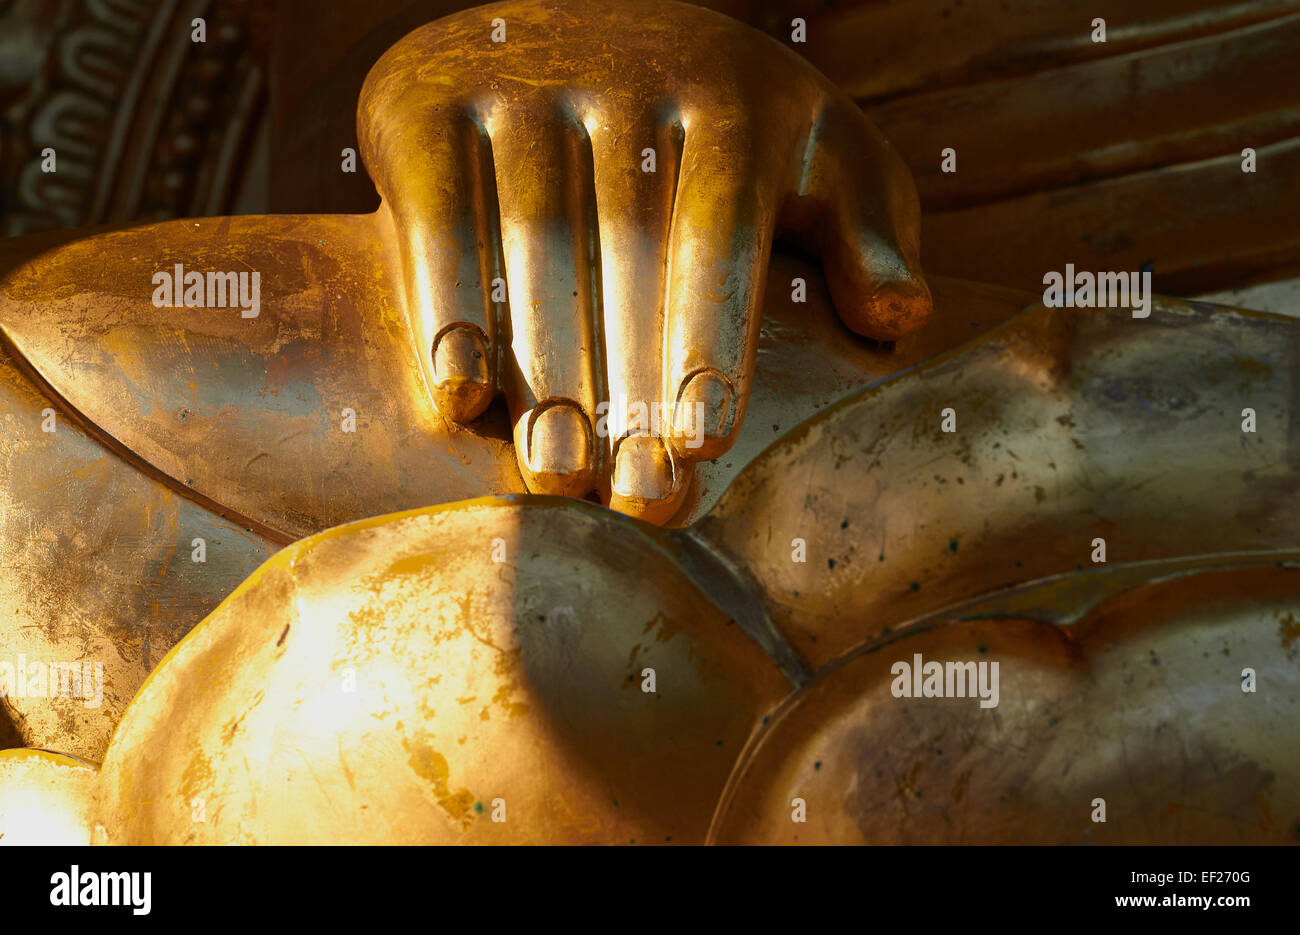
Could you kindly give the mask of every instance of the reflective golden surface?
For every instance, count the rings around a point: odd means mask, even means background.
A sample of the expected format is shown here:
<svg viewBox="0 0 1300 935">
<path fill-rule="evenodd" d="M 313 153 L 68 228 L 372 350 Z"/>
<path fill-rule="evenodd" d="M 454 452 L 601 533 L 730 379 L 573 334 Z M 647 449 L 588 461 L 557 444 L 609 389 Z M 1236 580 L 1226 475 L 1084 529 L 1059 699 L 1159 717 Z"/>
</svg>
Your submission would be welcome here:
<svg viewBox="0 0 1300 935">
<path fill-rule="evenodd" d="M 84 845 L 90 843 L 90 812 L 96 785 L 95 767 L 74 758 L 41 750 L 0 749 L 0 843 L 7 846 L 56 845 Z"/>
<path fill-rule="evenodd" d="M 768 596 L 770 613 L 801 653 L 820 665 L 902 620 L 915 619 L 993 589 L 1093 566 L 1094 537 L 1105 539 L 1107 563 L 1294 549 L 1300 541 L 1300 455 L 1295 434 L 1300 337 L 1294 319 L 1160 298 L 1148 319 L 1137 321 L 1122 313 L 1033 307 L 979 339 L 813 417 L 755 459 L 693 532 L 754 569 Z M 798 536 L 809 542 L 807 563 L 790 562 L 790 542 Z M 1254 410 L 1257 432 L 1242 432 L 1243 408 Z M 946 408 L 954 409 L 955 432 L 941 430 Z"/>
<path fill-rule="evenodd" d="M 1237 444 L 1221 462 L 1191 460 L 1215 432 L 1196 421 L 1291 381 L 1287 319 L 1163 301 L 1155 309 L 1149 341 L 1106 342 L 1132 324 L 1032 309 L 955 353 L 845 401 L 775 444 L 744 472 L 702 524 L 666 533 L 571 500 L 484 500 L 345 525 L 279 553 L 166 659 L 132 705 L 104 760 L 97 810 L 98 841 L 616 841 L 701 840 L 714 802 L 716 840 L 977 840 L 1284 841 L 1299 767 L 1291 753 L 1295 701 L 1295 489 L 1285 455 Z M 804 460 L 826 451 L 826 470 L 853 471 L 860 457 L 907 485 L 916 473 L 887 467 L 894 457 L 933 457 L 946 444 L 1027 462 L 1000 485 L 973 459 L 970 480 L 911 497 L 912 521 L 890 537 L 884 563 L 924 588 L 879 589 L 854 565 L 890 514 L 853 508 L 860 484 L 839 488 L 842 539 L 812 540 L 808 563 L 793 563 L 780 512 L 793 477 L 811 507 L 836 493 Z M 1003 663 L 1001 704 L 990 712 L 954 699 L 891 705 L 880 696 L 891 661 L 917 651 L 936 658 L 985 658 Z M 1031 550 L 930 529 L 935 521 L 959 522 L 968 482 L 981 516 L 1061 527 L 1122 507 L 1138 518 L 1129 531 L 1109 529 L 1113 563 L 1087 570 L 1090 529 Z M 1208 373 L 1186 419 L 1154 432 L 1153 420 L 1182 407 L 1173 387 L 1132 389 L 1155 352 L 1173 343 Z M 966 438 L 889 428 L 921 411 L 911 396 L 931 383 L 986 406 Z M 1129 442 L 1123 456 L 1075 454 L 1074 471 L 1042 491 L 1031 458 L 1033 437 L 1045 426 L 1072 452 L 1103 435 L 1147 439 L 1151 454 Z M 751 740 L 724 798 L 719 793 L 750 727 L 784 695 L 782 670 L 802 687 Z M 1189 455 L 1178 484 L 1143 484 L 1150 467 Z M 1295 405 L 1285 393 L 1259 412 L 1268 425 L 1288 425 Z M 1114 823 L 1084 833 L 1093 796 L 1106 796 Z M 786 568 L 819 618 L 782 614 L 792 594 Z M 1275 483 L 1260 501 L 1225 494 L 1263 474 Z M 798 794 L 814 814 L 807 831 L 789 824 L 790 802 Z M 1240 690 L 1242 667 L 1254 667 L 1264 689 L 1256 696 Z M 1070 348 L 1069 367 L 1045 365 L 1049 347 Z M 656 669 L 657 693 L 640 691 L 645 665 Z M 881 772 L 854 778 L 864 752 Z M 505 825 L 491 821 L 492 799 L 505 801 Z M 1069 760 L 1070 785 L 1048 779 Z M 1146 498 L 1149 519 L 1120 495 Z M 923 577 L 937 563 L 947 571 L 937 584 Z"/>
<path fill-rule="evenodd" d="M 677 568 L 671 551 L 652 531 L 594 506 L 562 501 L 478 500 L 340 527 L 283 550 L 180 644 L 147 682 L 112 741 L 104 762 L 96 821 L 108 843 L 256 843 L 381 841 L 395 843 L 652 843 L 700 841 L 737 753 L 758 720 L 791 686 L 756 645 Z M 655 692 L 644 691 L 646 669 L 654 669 Z M 205 820 L 192 818 L 196 800 Z"/>
<path fill-rule="evenodd" d="M 357 131 L 362 154 L 394 223 L 414 348 L 440 411 L 462 422 L 479 415 L 499 387 L 509 401 L 520 466 L 531 491 L 581 496 L 600 483 L 615 507 L 661 521 L 670 517 L 689 483 L 689 462 L 725 453 L 743 417 L 754 365 L 769 247 L 781 229 L 797 234 L 822 252 L 835 305 L 854 329 L 890 341 L 915 330 L 930 313 L 930 299 L 917 267 L 918 210 L 913 185 L 901 161 L 847 98 L 786 47 L 707 10 L 665 2 L 650 15 L 642 3 L 514 2 L 471 9 L 415 31 L 392 47 L 371 70 L 361 96 Z M 622 444 L 638 427 L 637 407 L 668 422 L 654 437 Z M 608 402 L 609 434 L 600 433 L 600 402 Z"/>
<path fill-rule="evenodd" d="M 1295 817 L 1300 810 L 1300 745 L 1293 743 L 1300 689 L 1297 677 L 1298 552 L 1283 567 L 1260 565 L 1232 570 L 1147 568 L 1154 580 L 1088 606 L 1105 583 L 1090 579 L 1076 608 L 1058 580 L 1045 583 L 1025 595 L 1078 616 L 1066 627 L 971 606 L 921 622 L 898 637 L 864 646 L 826 670 L 782 707 L 746 751 L 710 836 L 719 843 L 1020 843 L 1043 844 L 1283 843 L 1294 839 Z M 999 706 L 986 710 L 970 699 L 896 698 L 891 690 L 894 661 L 923 659 L 1000 661 Z M 1244 666 L 1253 667 L 1262 687 L 1258 694 L 1242 693 Z M 807 804 L 807 824 L 790 822 L 791 803 L 797 796 Z M 1106 821 L 1091 821 L 1096 797 L 1106 801 Z"/>
<path fill-rule="evenodd" d="M 646 29 L 628 4 L 553 7 L 527 1 L 471 10 L 412 33 L 379 62 L 361 99 L 360 146 L 386 202 L 376 215 L 216 218 L 107 230 L 67 244 L 34 240 L 5 246 L 0 297 L 2 651 L 46 661 L 104 661 L 104 700 L 6 696 L 3 714 L 21 741 L 103 762 L 96 777 L 33 752 L 4 754 L 0 789 L 35 789 L 65 831 L 86 805 L 95 842 L 599 842 L 996 840 L 1281 841 L 1293 824 L 1297 509 L 1296 324 L 1287 318 L 1164 299 L 1141 321 L 1121 310 L 1048 310 L 1023 293 L 938 279 L 932 302 L 916 268 L 916 208 L 911 180 L 877 134 L 816 74 L 769 40 L 707 12 L 677 5 Z M 886 696 L 891 662 L 914 651 L 1004 663 L 1000 706 Z M 151 276 L 174 267 L 260 272 L 261 309 L 156 307 Z M 670 401 L 669 438 L 599 436 L 597 403 L 618 398 Z M 683 447 L 679 401 L 700 401 L 712 427 L 701 450 Z M 820 250 L 827 279 L 807 260 L 769 248 L 781 228 Z M 617 511 L 525 492 L 587 493 L 594 486 Z M 1112 824 L 1088 822 L 1093 795 L 1108 797 Z M 504 12 L 511 40 L 494 49 L 491 18 Z M 1240 690 L 1244 666 L 1260 673 L 1259 693 Z M 657 150 L 656 172 L 641 171 L 645 139 Z M 808 823 L 790 822 L 794 797 L 808 806 Z M 504 308 L 490 294 L 498 273 L 508 286 Z"/>
<path fill-rule="evenodd" d="M 15 710 L 23 742 L 99 760 L 122 709 L 161 656 L 277 547 L 345 521 L 483 494 L 525 493 L 509 440 L 509 426 L 495 409 L 466 429 L 442 419 L 424 392 L 401 329 L 365 325 L 392 310 L 372 280 L 338 276 L 316 292 L 290 276 L 301 255 L 294 243 L 268 235 L 280 219 L 231 219 L 219 249 L 185 246 L 213 222 L 171 222 L 157 238 L 151 227 L 97 236 L 40 256 L 0 284 L 0 327 L 16 349 L 0 369 L 0 390 L 14 430 L 0 448 L 1 550 L 6 567 L 29 569 L 0 581 L 11 618 L 19 621 L 2 644 L 13 654 L 70 661 L 89 652 L 106 661 L 106 702 L 94 711 L 60 699 L 4 699 Z M 749 415 L 726 458 L 701 464 L 678 523 L 703 515 L 737 474 L 774 439 L 834 401 L 945 349 L 1009 316 L 1028 298 L 968 284 L 937 281 L 934 291 L 949 318 L 887 349 L 854 338 L 836 319 L 815 265 L 778 253 L 772 267 Z M 107 290 L 149 276 L 149 252 L 160 239 L 210 268 L 223 268 L 246 243 L 282 248 L 285 261 L 263 253 L 262 314 L 250 321 L 224 310 L 154 309 L 145 293 Z M 788 302 L 788 281 L 799 276 L 810 283 L 806 305 Z M 119 281 L 94 259 L 111 250 L 127 271 Z M 57 432 L 40 432 L 44 408 L 58 407 Z M 207 564 L 191 562 L 193 538 L 207 541 Z M 321 312 L 310 303 L 314 294 L 333 294 L 336 305 Z M 357 412 L 357 432 L 342 431 L 343 409 Z M 318 254 L 318 264 L 327 271 L 347 259 Z M 77 317 L 90 301 L 104 312 L 94 318 Z M 340 219 L 319 218 L 324 230 Z"/>
</svg>

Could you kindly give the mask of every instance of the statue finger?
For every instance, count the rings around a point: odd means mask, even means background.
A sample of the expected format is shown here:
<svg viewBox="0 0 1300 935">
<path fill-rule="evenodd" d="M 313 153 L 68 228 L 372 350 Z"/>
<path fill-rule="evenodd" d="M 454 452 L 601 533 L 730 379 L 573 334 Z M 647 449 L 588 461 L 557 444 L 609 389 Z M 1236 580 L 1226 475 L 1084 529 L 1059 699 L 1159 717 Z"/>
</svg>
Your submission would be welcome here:
<svg viewBox="0 0 1300 935">
<path fill-rule="evenodd" d="M 605 365 L 609 397 L 597 422 L 598 435 L 608 447 L 614 463 L 608 482 L 607 501 L 613 509 L 653 522 L 664 522 L 678 510 L 691 475 L 689 463 L 675 456 L 668 436 L 671 430 L 671 397 L 664 393 L 663 343 L 665 318 L 667 253 L 681 153 L 682 129 L 671 108 L 650 108 L 630 120 L 617 113 L 594 111 L 586 117 L 591 133 L 600 245 L 601 315 L 606 352 Z"/>
<path fill-rule="evenodd" d="M 603 367 L 595 309 L 598 269 L 594 243 L 595 205 L 590 147 L 583 125 L 563 107 L 511 105 L 489 122 L 500 209 L 502 247 L 506 274 L 511 349 L 503 368 L 506 394 L 514 424 L 514 438 L 521 471 L 531 492 L 581 497 L 593 490 L 604 456 L 596 444 L 594 421 Z"/>
<path fill-rule="evenodd" d="M 461 111 L 450 119 L 390 128 L 381 121 L 368 126 L 375 179 L 394 225 L 408 317 L 422 371 L 439 412 L 455 422 L 467 422 L 484 412 L 497 391 L 497 308 L 505 296 L 495 227 L 491 168 L 486 136 L 471 111 Z"/>
<path fill-rule="evenodd" d="M 690 460 L 713 459 L 728 449 L 742 420 L 756 357 L 762 294 L 770 256 L 776 209 L 776 179 L 782 163 L 754 142 L 762 137 L 731 120 L 699 121 L 687 127 L 668 254 L 667 335 L 665 349 L 666 389 L 673 403 L 674 443 L 679 454 Z"/>
</svg>

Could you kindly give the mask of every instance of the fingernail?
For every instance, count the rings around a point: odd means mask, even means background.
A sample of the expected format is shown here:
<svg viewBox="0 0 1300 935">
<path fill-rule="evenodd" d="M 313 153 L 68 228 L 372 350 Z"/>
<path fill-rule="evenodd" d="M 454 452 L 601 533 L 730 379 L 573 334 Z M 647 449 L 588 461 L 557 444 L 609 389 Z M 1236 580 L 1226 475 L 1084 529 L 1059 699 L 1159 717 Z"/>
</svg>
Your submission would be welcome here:
<svg viewBox="0 0 1300 935">
<path fill-rule="evenodd" d="M 435 401 L 440 411 L 449 418 L 460 421 L 477 416 L 490 400 L 492 393 L 486 342 L 478 328 L 466 325 L 449 328 L 439 336 L 433 349 L 433 369 Z"/>
<path fill-rule="evenodd" d="M 664 500 L 674 491 L 674 475 L 672 461 L 666 448 L 658 438 L 646 435 L 635 435 L 625 438 L 619 443 L 612 482 L 613 492 L 622 497 L 640 500 Z"/>
<path fill-rule="evenodd" d="M 486 382 L 488 375 L 488 363 L 485 342 L 480 331 L 473 326 L 457 326 L 444 331 L 437 340 L 433 353 L 435 382 L 440 384 L 445 382 L 460 381 Z"/>
<path fill-rule="evenodd" d="M 932 314 L 933 304 L 931 293 L 927 284 L 919 277 L 887 283 L 879 289 L 870 312 L 871 318 L 861 332 L 876 340 L 897 341 L 918 330 L 928 321 Z"/>
<path fill-rule="evenodd" d="M 693 375 L 686 384 L 679 396 L 675 426 L 686 449 L 699 448 L 707 438 L 724 438 L 729 433 L 734 394 L 730 381 L 717 372 L 706 370 Z"/>
<path fill-rule="evenodd" d="M 533 417 L 528 440 L 528 466 L 535 473 L 557 475 L 575 475 L 588 470 L 591 462 L 590 434 L 586 418 L 575 406 L 564 402 L 551 405 Z"/>
</svg>

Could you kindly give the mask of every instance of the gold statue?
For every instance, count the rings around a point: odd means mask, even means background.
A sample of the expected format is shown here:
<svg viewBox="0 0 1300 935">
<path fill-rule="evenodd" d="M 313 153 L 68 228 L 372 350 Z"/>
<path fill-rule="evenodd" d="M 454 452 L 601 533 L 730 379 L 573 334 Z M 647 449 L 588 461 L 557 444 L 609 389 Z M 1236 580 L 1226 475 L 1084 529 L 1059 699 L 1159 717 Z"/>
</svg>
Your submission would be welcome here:
<svg viewBox="0 0 1300 935">
<path fill-rule="evenodd" d="M 915 189 L 897 157 L 839 92 L 780 45 L 717 14 L 672 3 L 648 23 L 639 4 L 520 1 L 469 10 L 415 31 L 376 64 L 361 98 L 357 136 L 384 203 L 375 215 L 206 218 L 7 244 L 0 294 L 0 388 L 8 431 L 0 450 L 1 650 L 39 662 L 104 659 L 101 705 L 45 691 L 3 698 L 22 745 L 49 749 L 0 753 L 0 790 L 16 789 L 44 811 L 0 809 L 0 821 L 29 835 L 78 833 L 97 843 L 900 841 L 1279 841 L 1300 813 L 1300 751 L 1293 738 L 1300 526 L 1293 424 L 1296 324 L 1282 317 L 1156 298 L 1148 315 L 1043 307 L 1032 294 L 919 277 Z M 819 251 L 827 286 L 809 260 L 771 249 L 778 230 Z M 933 695 L 926 660 L 965 680 L 961 696 Z"/>
</svg>

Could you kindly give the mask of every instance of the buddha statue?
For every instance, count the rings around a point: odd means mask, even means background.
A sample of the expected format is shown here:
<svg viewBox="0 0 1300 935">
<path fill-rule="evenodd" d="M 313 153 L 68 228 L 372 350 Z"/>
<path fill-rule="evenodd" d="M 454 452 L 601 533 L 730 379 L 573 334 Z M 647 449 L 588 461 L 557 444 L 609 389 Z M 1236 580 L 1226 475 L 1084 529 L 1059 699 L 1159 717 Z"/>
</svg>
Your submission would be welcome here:
<svg viewBox="0 0 1300 935">
<path fill-rule="evenodd" d="M 2 658 L 29 661 L 41 687 L 1 698 L 13 749 L 0 751 L 5 838 L 111 843 L 1281 842 L 1300 820 L 1300 747 L 1294 743 L 1300 513 L 1294 438 L 1297 323 L 1286 317 L 1150 296 L 1149 311 L 1047 307 L 1031 293 L 920 274 L 916 190 L 899 157 L 841 92 L 778 42 L 711 11 L 667 3 L 653 19 L 632 2 L 513 1 L 460 12 L 410 33 L 373 67 L 357 109 L 361 155 L 384 201 L 376 214 L 202 218 L 18 239 L 0 246 Z M 86 660 L 103 666 L 98 702 L 50 687 Z"/>
</svg>

